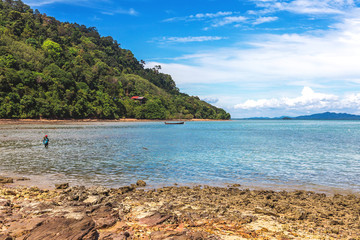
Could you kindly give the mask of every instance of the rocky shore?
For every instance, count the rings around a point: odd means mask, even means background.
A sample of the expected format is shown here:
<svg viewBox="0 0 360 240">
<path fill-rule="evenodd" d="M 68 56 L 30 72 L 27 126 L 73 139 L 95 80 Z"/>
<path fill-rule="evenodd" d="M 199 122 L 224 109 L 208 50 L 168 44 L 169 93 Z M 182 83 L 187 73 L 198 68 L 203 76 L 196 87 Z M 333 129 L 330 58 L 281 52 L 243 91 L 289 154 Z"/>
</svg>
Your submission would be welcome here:
<svg viewBox="0 0 360 240">
<path fill-rule="evenodd" d="M 282 239 L 360 239 L 360 197 L 353 195 L 338 195 L 328 196 L 324 194 L 306 191 L 277 192 L 273 191 L 243 189 L 238 184 L 225 188 L 206 186 L 187 187 L 181 186 L 174 186 L 155 189 L 144 188 L 147 183 L 140 181 L 130 186 L 113 189 L 98 187 L 67 186 L 69 184 L 58 184 L 54 190 L 40 189 L 36 187 L 11 187 L 7 186 L 13 179 L 0 177 L 0 239 L 104 239 L 221 239 Z"/>
</svg>

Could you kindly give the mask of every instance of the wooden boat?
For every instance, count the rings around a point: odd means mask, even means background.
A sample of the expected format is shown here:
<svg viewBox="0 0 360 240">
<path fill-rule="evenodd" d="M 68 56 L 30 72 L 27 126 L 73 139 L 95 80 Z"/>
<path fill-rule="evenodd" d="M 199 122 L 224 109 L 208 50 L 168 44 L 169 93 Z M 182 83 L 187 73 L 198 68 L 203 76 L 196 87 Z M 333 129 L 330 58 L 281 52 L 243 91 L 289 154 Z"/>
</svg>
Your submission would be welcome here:
<svg viewBox="0 0 360 240">
<path fill-rule="evenodd" d="M 184 122 L 165 122 L 165 124 L 184 124 Z"/>
</svg>

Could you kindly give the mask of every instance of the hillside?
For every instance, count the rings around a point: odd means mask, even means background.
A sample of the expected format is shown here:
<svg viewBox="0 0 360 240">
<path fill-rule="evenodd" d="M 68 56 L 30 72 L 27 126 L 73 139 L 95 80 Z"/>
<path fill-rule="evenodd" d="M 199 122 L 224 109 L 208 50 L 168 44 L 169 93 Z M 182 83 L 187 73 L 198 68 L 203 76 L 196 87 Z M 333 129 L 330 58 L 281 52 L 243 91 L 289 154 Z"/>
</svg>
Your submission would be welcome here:
<svg viewBox="0 0 360 240">
<path fill-rule="evenodd" d="M 223 110 L 210 105 L 197 97 L 189 96 L 180 92 L 170 75 L 159 72 L 161 65 L 151 69 L 144 67 L 145 61 L 138 61 L 130 50 L 122 49 L 119 43 L 110 36 L 102 37 L 94 27 L 88 27 L 74 23 L 61 22 L 52 17 L 42 14 L 19 1 L 11 0 L 0 0 L 0 118 L 50 118 L 54 119 L 77 118 L 92 118 L 107 119 L 126 118 L 153 119 L 193 118 L 204 119 L 229 119 L 230 115 Z M 145 97 L 145 101 L 138 101 L 131 98 L 135 96 Z"/>
<path fill-rule="evenodd" d="M 349 114 L 343 113 L 326 112 L 324 113 L 315 114 L 311 115 L 301 116 L 293 118 L 291 119 L 304 120 L 360 120 L 360 116 L 358 115 Z"/>
</svg>

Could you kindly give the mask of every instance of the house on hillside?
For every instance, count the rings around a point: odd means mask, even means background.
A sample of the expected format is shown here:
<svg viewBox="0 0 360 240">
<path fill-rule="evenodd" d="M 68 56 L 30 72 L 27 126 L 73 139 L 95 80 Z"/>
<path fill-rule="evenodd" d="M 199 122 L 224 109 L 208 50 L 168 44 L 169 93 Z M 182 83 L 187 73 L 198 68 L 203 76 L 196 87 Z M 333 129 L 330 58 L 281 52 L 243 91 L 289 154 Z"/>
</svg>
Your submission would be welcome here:
<svg viewBox="0 0 360 240">
<path fill-rule="evenodd" d="M 132 99 L 132 100 L 140 102 L 142 104 L 146 103 L 147 99 L 145 97 L 135 96 L 134 96 L 130 98 Z"/>
</svg>

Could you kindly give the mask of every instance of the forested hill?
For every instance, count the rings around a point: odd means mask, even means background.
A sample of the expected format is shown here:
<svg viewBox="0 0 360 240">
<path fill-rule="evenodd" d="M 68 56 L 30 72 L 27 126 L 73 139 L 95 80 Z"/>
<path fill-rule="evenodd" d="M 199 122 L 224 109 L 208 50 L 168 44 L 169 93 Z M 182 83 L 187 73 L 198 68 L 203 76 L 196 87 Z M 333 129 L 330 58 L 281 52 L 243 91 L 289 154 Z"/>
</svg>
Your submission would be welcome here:
<svg viewBox="0 0 360 240">
<path fill-rule="evenodd" d="M 62 22 L 32 9 L 20 1 L 10 0 L 0 0 L 0 118 L 50 118 L 55 119 L 78 118 L 89 118 L 112 119 L 121 118 L 172 119 L 176 118 L 221 119 L 229 119 L 230 115 L 223 110 L 215 107 L 195 97 L 180 93 L 170 75 L 159 73 L 160 66 L 150 69 L 144 67 L 144 62 L 136 59 L 131 51 L 121 48 L 119 43 L 111 37 L 102 37 L 94 27 L 88 27 L 74 23 Z M 146 97 L 143 101 L 131 99 L 134 96 Z"/>
</svg>

